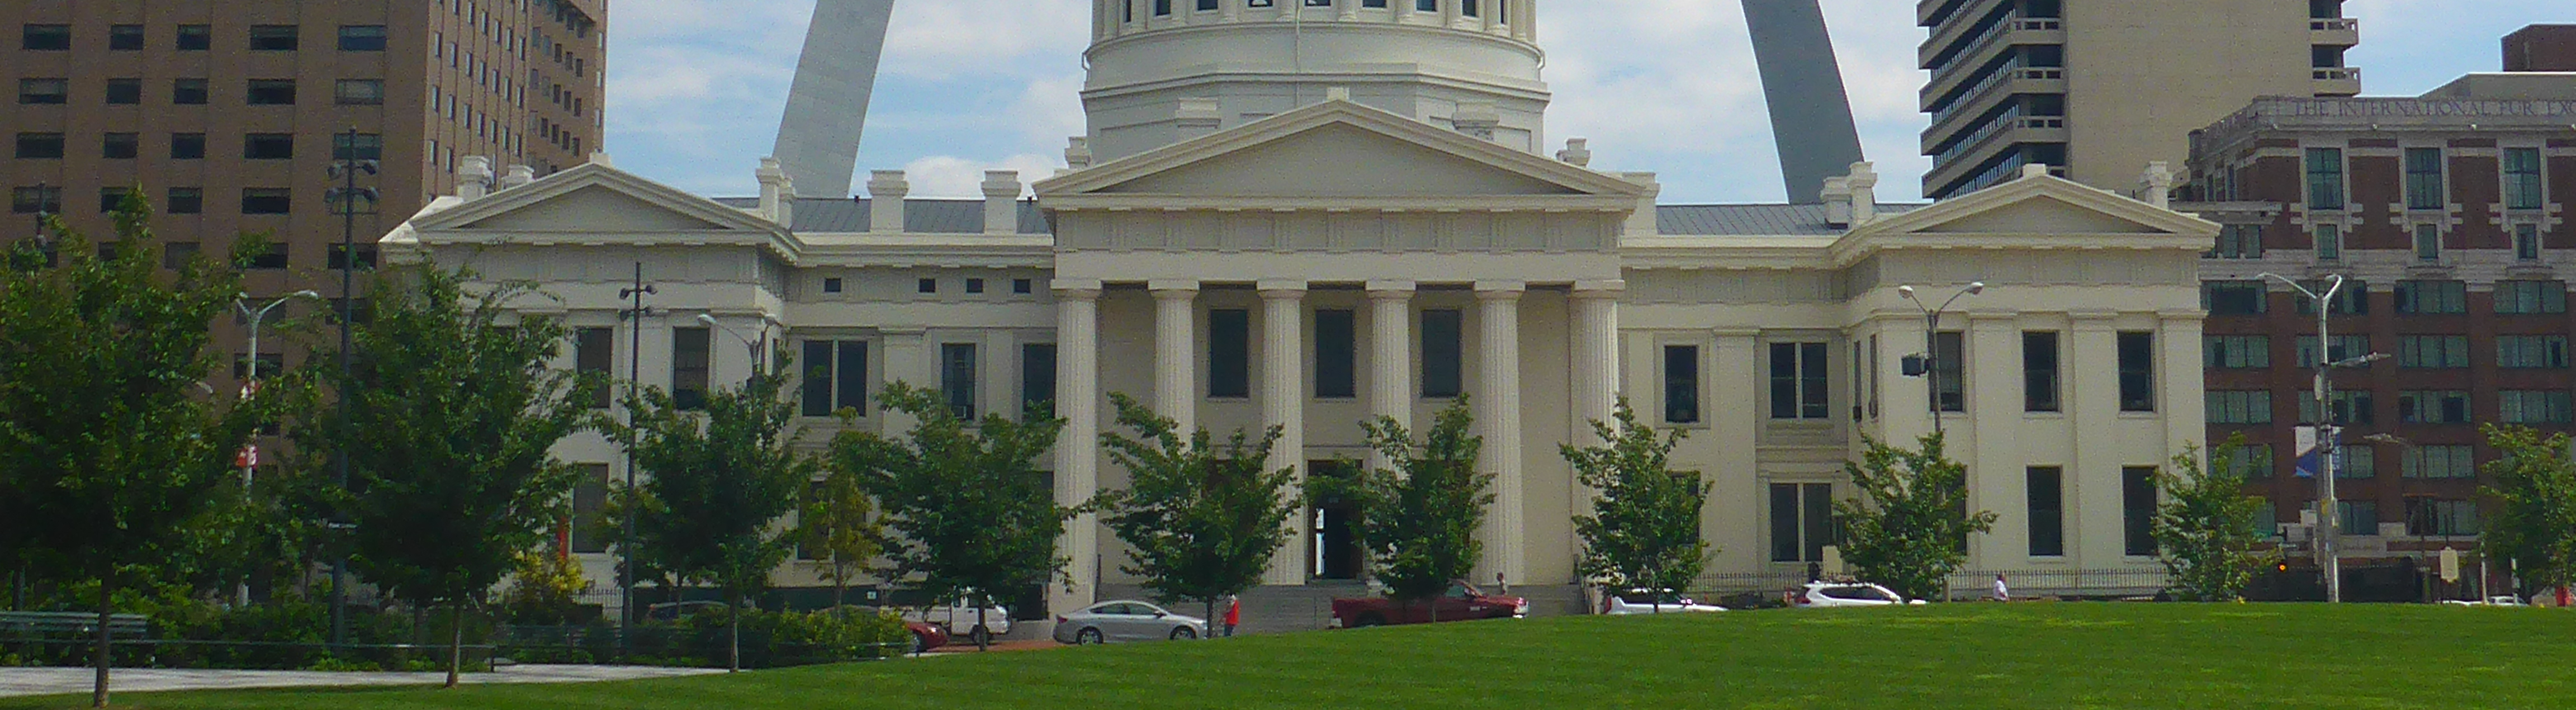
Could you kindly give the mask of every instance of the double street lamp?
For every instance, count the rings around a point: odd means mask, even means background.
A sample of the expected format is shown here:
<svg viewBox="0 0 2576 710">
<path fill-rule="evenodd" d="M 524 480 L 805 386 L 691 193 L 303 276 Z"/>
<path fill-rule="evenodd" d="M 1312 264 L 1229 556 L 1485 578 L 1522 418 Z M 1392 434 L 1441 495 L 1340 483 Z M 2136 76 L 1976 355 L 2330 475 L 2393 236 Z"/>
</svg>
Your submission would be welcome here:
<svg viewBox="0 0 2576 710">
<path fill-rule="evenodd" d="M 1943 313 L 1963 297 L 1982 294 L 1986 286 L 1981 280 L 1964 286 L 1936 307 L 1929 306 L 1919 295 L 1917 289 L 1910 285 L 1900 285 L 1897 290 L 1901 297 L 1913 304 L 1923 313 L 1925 325 L 1925 350 L 1921 358 L 1921 373 L 1927 377 L 1927 407 L 1936 435 L 1943 434 L 1942 413 L 1941 363 L 1938 352 L 1937 335 Z"/>
<path fill-rule="evenodd" d="M 251 307 L 252 299 L 247 293 L 237 294 L 235 308 L 246 319 L 248 334 L 247 372 L 243 379 L 242 397 L 246 400 L 256 392 L 262 373 L 260 334 L 265 319 L 271 311 L 297 298 L 320 299 L 320 294 L 312 290 L 303 290 L 270 301 L 266 305 L 256 308 Z M 240 458 L 244 496 L 249 495 L 257 462 L 257 445 L 246 444 Z M 250 603 L 250 591 L 246 579 L 237 586 L 237 604 L 247 607 Z"/>
<path fill-rule="evenodd" d="M 2341 596 L 2339 539 L 2341 531 L 2340 508 L 2336 496 L 2336 459 L 2339 453 L 2337 442 L 2340 433 L 2332 407 L 2331 370 L 2358 368 L 2389 357 L 2381 353 L 2356 354 L 2351 357 L 2335 360 L 2331 347 L 2329 320 L 2333 300 L 2346 282 L 2342 275 L 2329 275 L 2326 289 L 2321 294 L 2292 279 L 2267 272 L 2259 274 L 2257 278 L 2278 281 L 2312 300 L 2317 318 L 2317 347 L 2312 384 L 2319 492 L 2316 548 L 2329 603 L 2340 603 Z"/>
</svg>

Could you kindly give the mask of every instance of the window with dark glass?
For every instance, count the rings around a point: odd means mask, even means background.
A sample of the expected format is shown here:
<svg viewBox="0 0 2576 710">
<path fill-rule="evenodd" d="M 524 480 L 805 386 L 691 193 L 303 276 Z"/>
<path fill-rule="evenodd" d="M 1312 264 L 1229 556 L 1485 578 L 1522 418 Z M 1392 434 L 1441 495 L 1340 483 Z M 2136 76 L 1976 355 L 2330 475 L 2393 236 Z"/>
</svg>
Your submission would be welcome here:
<svg viewBox="0 0 2576 710">
<path fill-rule="evenodd" d="M 360 160 L 382 160 L 383 140 L 381 134 L 361 133 L 355 134 L 345 133 L 333 133 L 332 138 L 334 161 Z"/>
<path fill-rule="evenodd" d="M 1462 312 L 1455 310 L 1434 309 L 1421 311 L 1421 319 L 1422 397 L 1436 399 L 1456 398 L 1463 393 Z"/>
<path fill-rule="evenodd" d="M 170 157 L 174 160 L 192 160 L 201 159 L 205 156 L 206 136 L 202 133 L 172 133 L 170 143 Z"/>
<path fill-rule="evenodd" d="M 964 289 L 965 293 L 972 294 L 981 294 L 985 292 L 985 281 L 980 278 L 969 278 L 965 280 Z"/>
<path fill-rule="evenodd" d="M 2401 281 L 2396 284 L 2394 291 L 2397 312 L 2401 314 L 2457 314 L 2466 312 L 2465 281 Z"/>
<path fill-rule="evenodd" d="M 57 78 L 22 78 L 19 83 L 19 103 L 23 105 L 59 105 L 68 103 L 69 80 Z"/>
<path fill-rule="evenodd" d="M 114 212 L 132 192 L 131 188 L 123 187 L 102 188 L 100 192 L 99 213 L 104 214 Z"/>
<path fill-rule="evenodd" d="M 1822 562 L 1824 547 L 1836 544 L 1831 483 L 1773 483 L 1768 486 L 1769 496 L 1771 560 L 1775 562 Z"/>
<path fill-rule="evenodd" d="M 254 25 L 249 28 L 248 48 L 253 51 L 294 51 L 298 49 L 299 42 L 297 26 L 292 25 Z"/>
<path fill-rule="evenodd" d="M 2124 526 L 2124 553 L 2133 556 L 2148 556 L 2157 554 L 2157 547 L 2152 532 L 2158 504 L 2158 493 L 2155 478 L 2156 468 L 2132 466 L 2122 469 Z"/>
<path fill-rule="evenodd" d="M 108 105 L 136 105 L 142 103 L 143 91 L 142 80 L 138 78 L 113 78 L 106 81 L 104 87 L 104 99 Z"/>
<path fill-rule="evenodd" d="M 59 159 L 65 157 L 66 146 L 65 134 L 59 133 L 20 132 L 16 135 L 15 157 L 21 159 Z"/>
<path fill-rule="evenodd" d="M 2204 308 L 2212 315 L 2254 315 L 2266 311 L 2267 287 L 2261 281 L 2207 281 L 2202 284 L 2202 297 Z"/>
<path fill-rule="evenodd" d="M 1827 343 L 1772 343 L 1770 347 L 1770 415 L 1772 419 L 1824 419 L 1829 417 L 1828 392 Z"/>
<path fill-rule="evenodd" d="M 2443 177 L 2443 151 L 2439 148 L 2406 148 L 2403 155 L 2404 189 L 2407 209 L 2442 209 L 2447 201 Z"/>
<path fill-rule="evenodd" d="M 2269 349 L 2269 336 L 2259 335 L 2204 335 L 2204 367 L 2208 369 L 2262 369 L 2271 367 Z"/>
<path fill-rule="evenodd" d="M 2469 346 L 2467 337 L 2454 335 L 2400 335 L 2398 360 L 2400 368 L 2419 369 L 2456 369 L 2469 367 Z"/>
<path fill-rule="evenodd" d="M 1955 330 L 1935 333 L 1932 371 L 1935 381 L 1931 383 L 1938 412 L 1965 412 L 1965 380 L 1964 334 Z"/>
<path fill-rule="evenodd" d="M 196 242 L 173 242 L 165 244 L 163 253 L 162 266 L 166 269 L 176 270 L 184 267 L 197 258 L 200 252 L 200 244 Z"/>
<path fill-rule="evenodd" d="M 2443 248 L 2442 233 L 2439 225 L 2431 224 L 2416 224 L 2413 229 L 2413 245 L 2415 257 L 2420 262 L 2437 262 L 2441 260 Z"/>
<path fill-rule="evenodd" d="M 2033 466 L 2026 469 L 2026 496 L 2029 538 L 2028 543 L 2029 555 L 2036 557 L 2055 557 L 2064 555 L 2062 470 L 2053 466 Z"/>
<path fill-rule="evenodd" d="M 1167 16 L 1171 14 L 1172 10 L 1172 0 L 1151 0 L 1152 4 L 1152 13 L 1157 16 Z"/>
<path fill-rule="evenodd" d="M 326 247 L 326 269 L 335 270 L 346 268 L 353 268 L 361 271 L 375 269 L 377 262 L 377 245 L 361 243 L 353 245 L 354 249 L 344 249 L 340 244 L 331 244 Z M 352 262 L 347 256 L 353 250 L 357 258 Z"/>
<path fill-rule="evenodd" d="M 2541 151 L 2537 148 L 2508 148 L 2502 152 L 2503 186 L 2506 209 L 2541 209 L 2545 203 Z"/>
<path fill-rule="evenodd" d="M 2342 249 L 2342 241 L 2339 224 L 2321 224 L 2314 227 L 2313 232 L 2315 257 L 2321 261 L 2332 261 L 2339 260 Z"/>
<path fill-rule="evenodd" d="M 2506 369 L 2565 369 L 2569 367 L 2568 340 L 2565 335 L 2497 335 L 2498 367 Z"/>
<path fill-rule="evenodd" d="M 2411 390 L 2400 392 L 2398 399 L 2399 417 L 2401 422 L 2413 424 L 2466 424 L 2470 422 L 2471 400 L 2468 392 L 2460 390 Z"/>
<path fill-rule="evenodd" d="M 287 160 L 294 158 L 294 138 L 293 134 L 273 133 L 255 133 L 244 135 L 244 158 L 252 160 Z"/>
<path fill-rule="evenodd" d="M 1663 394 L 1664 422 L 1692 425 L 1701 421 L 1700 395 L 1701 391 L 1699 347 L 1690 345 L 1668 345 L 1663 347 Z"/>
<path fill-rule="evenodd" d="M 2542 243 L 2539 225 L 2528 223 L 2513 224 L 2513 246 L 2516 260 L 2525 262 L 2538 261 L 2542 254 Z"/>
<path fill-rule="evenodd" d="M 241 213 L 247 215 L 277 215 L 288 214 L 291 210 L 291 191 L 284 188 L 244 188 L 242 194 Z"/>
<path fill-rule="evenodd" d="M 2155 372 L 2154 334 L 2147 332 L 2122 332 L 2117 335 L 2117 363 L 2122 412 L 2155 412 Z"/>
<path fill-rule="evenodd" d="M 934 294 L 938 292 L 937 280 L 933 278 L 922 278 L 917 280 L 917 292 L 925 294 Z"/>
<path fill-rule="evenodd" d="M 1240 309 L 1212 309 L 1208 315 L 1208 396 L 1212 398 L 1248 398 L 1250 394 L 1249 311 Z"/>
<path fill-rule="evenodd" d="M 683 410 L 696 410 L 704 408 L 709 392 L 711 357 L 711 329 L 700 327 L 685 327 L 673 329 L 673 349 L 670 369 L 671 393 L 675 406 Z"/>
<path fill-rule="evenodd" d="M 1013 279 L 1013 294 L 1033 294 L 1033 279 Z"/>
<path fill-rule="evenodd" d="M 172 91 L 172 103 L 176 105 L 203 105 L 209 102 L 209 86 L 207 78 L 181 78 L 173 80 Z"/>
<path fill-rule="evenodd" d="M 1350 310 L 1319 309 L 1314 312 L 1315 353 L 1314 396 L 1318 398 L 1352 398 L 1356 396 L 1356 341 L 1355 312 Z"/>
<path fill-rule="evenodd" d="M 57 24 L 24 24 L 22 28 L 22 49 L 34 51 L 65 51 L 71 48 L 71 29 L 69 25 Z"/>
<path fill-rule="evenodd" d="M 177 25 L 174 48 L 181 51 L 204 51 L 210 49 L 211 41 L 211 26 L 200 24 Z"/>
<path fill-rule="evenodd" d="M 2494 311 L 2499 314 L 2516 315 L 2543 314 L 2557 314 L 2566 312 L 2567 292 L 2565 282 L 2550 280 L 2501 280 L 2495 283 L 2494 300 Z"/>
<path fill-rule="evenodd" d="M 2363 315 L 2369 313 L 2368 287 L 2364 281 L 2348 278 L 2330 301 L 2330 313 L 2337 315 Z M 2304 296 L 2294 299 L 2297 313 L 2304 315 L 2315 315 L 2315 302 Z M 2331 283 L 2321 281 L 2304 281 L 2301 285 L 2316 293 L 2323 293 Z"/>
<path fill-rule="evenodd" d="M 2571 407 L 2571 393 L 2565 390 L 2503 390 L 2498 393 L 2500 402 L 2500 421 L 2510 424 L 2565 424 L 2576 418 L 2576 407 Z"/>
<path fill-rule="evenodd" d="M 941 345 L 941 388 L 945 402 L 958 418 L 971 421 L 977 417 L 977 345 L 970 343 L 950 343 Z"/>
<path fill-rule="evenodd" d="M 383 81 L 379 79 L 344 79 L 335 81 L 335 105 L 379 105 L 383 103 L 385 91 Z"/>
<path fill-rule="evenodd" d="M 119 24 L 111 26 L 108 33 L 110 49 L 116 51 L 137 51 L 145 48 L 146 34 L 144 25 Z"/>
<path fill-rule="evenodd" d="M 296 99 L 296 87 L 293 79 L 254 79 L 247 82 L 246 103 L 253 105 L 293 105 Z"/>
<path fill-rule="evenodd" d="M 570 552 L 581 554 L 594 554 L 607 552 L 610 539 L 604 513 L 608 497 L 610 468 L 608 464 L 580 464 L 575 467 L 579 476 L 573 489 L 572 516 L 567 542 Z"/>
<path fill-rule="evenodd" d="M 2407 534 L 2420 537 L 2437 536 L 2474 536 L 2481 533 L 2475 501 L 2464 499 L 2442 499 L 2425 496 L 2410 496 L 2405 499 L 2408 530 Z"/>
<path fill-rule="evenodd" d="M 187 187 L 168 188 L 165 212 L 169 214 L 200 214 L 203 209 L 203 193 L 201 188 Z"/>
<path fill-rule="evenodd" d="M 2023 337 L 2023 360 L 2026 412 L 2059 412 L 2061 407 L 2059 389 L 2061 378 L 2059 333 L 2053 332 L 2024 332 Z"/>
<path fill-rule="evenodd" d="M 388 37 L 387 28 L 382 25 L 343 25 L 338 28 L 338 49 L 342 51 L 366 52 L 386 51 Z"/>
<path fill-rule="evenodd" d="M 603 384 L 613 380 L 614 344 L 614 329 L 605 327 L 582 327 L 575 330 L 574 356 L 576 372 L 590 375 Z M 593 395 L 590 406 L 595 409 L 607 409 L 612 405 L 613 387 L 602 386 Z"/>
<path fill-rule="evenodd" d="M 259 252 L 250 256 L 243 265 L 247 268 L 258 270 L 281 270 L 290 267 L 290 252 L 288 246 L 281 242 L 267 242 Z"/>
<path fill-rule="evenodd" d="M 1021 409 L 1024 417 L 1052 417 L 1058 412 L 1055 402 L 1057 395 L 1056 380 L 1057 358 L 1057 345 L 1049 343 L 1029 343 L 1021 346 Z"/>
<path fill-rule="evenodd" d="M 2305 168 L 2307 187 L 2307 205 L 2310 209 L 2323 210 L 2340 210 L 2345 207 L 2344 190 L 2344 167 L 2342 150 L 2337 148 L 2310 148 L 2305 151 Z"/>
<path fill-rule="evenodd" d="M 56 186 L 23 186 L 12 188 L 12 212 L 16 214 L 53 213 L 61 213 L 61 188 Z"/>
</svg>

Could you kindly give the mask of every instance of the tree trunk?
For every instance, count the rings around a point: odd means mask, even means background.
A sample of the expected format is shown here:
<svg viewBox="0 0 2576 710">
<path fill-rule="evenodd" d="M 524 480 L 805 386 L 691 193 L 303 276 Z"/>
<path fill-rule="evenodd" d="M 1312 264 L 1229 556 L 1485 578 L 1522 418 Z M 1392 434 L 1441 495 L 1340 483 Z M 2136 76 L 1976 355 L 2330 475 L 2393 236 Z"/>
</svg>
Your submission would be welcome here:
<svg viewBox="0 0 2576 710">
<path fill-rule="evenodd" d="M 454 606 L 451 615 L 451 642 L 445 687 L 454 688 L 459 685 L 462 654 L 463 623 L 461 606 Z"/>
<path fill-rule="evenodd" d="M 112 661 L 110 624 L 113 616 L 111 571 L 101 574 L 97 609 L 98 613 L 95 633 L 94 666 L 95 673 L 92 703 L 93 708 L 108 708 L 110 673 Z"/>
<path fill-rule="evenodd" d="M 744 610 L 742 603 L 743 595 L 736 593 L 733 597 L 733 604 L 729 612 L 729 664 L 728 671 L 737 673 L 741 670 L 740 645 L 741 616 Z"/>
<path fill-rule="evenodd" d="M 1202 618 L 1208 621 L 1209 632 L 1208 637 L 1212 638 L 1216 637 L 1218 628 L 1222 627 L 1222 619 L 1216 616 L 1215 607 L 1216 600 L 1212 597 L 1203 599 L 1206 612 Z"/>
<path fill-rule="evenodd" d="M 833 576 L 835 584 L 834 610 L 837 616 L 840 609 L 846 602 L 847 576 L 845 563 L 836 556 L 833 562 Z"/>
<path fill-rule="evenodd" d="M 989 650 L 990 641 L 989 632 L 981 633 L 975 632 L 989 629 L 987 616 L 989 604 L 983 601 L 979 601 L 976 606 L 977 624 L 970 632 L 977 644 L 979 653 Z"/>
</svg>

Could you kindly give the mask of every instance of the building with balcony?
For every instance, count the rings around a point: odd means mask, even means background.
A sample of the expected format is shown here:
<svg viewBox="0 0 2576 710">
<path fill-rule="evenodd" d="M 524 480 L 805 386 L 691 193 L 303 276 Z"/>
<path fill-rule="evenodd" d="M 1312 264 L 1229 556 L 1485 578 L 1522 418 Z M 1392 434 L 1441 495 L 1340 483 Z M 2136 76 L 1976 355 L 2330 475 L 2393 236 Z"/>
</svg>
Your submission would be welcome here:
<svg viewBox="0 0 2576 710">
<path fill-rule="evenodd" d="M 1931 74 L 1920 95 L 1921 109 L 1933 117 L 1920 148 L 1934 163 L 1924 178 L 1923 193 L 1935 199 L 1963 194 L 2013 178 L 2030 163 L 2095 187 L 2128 191 L 2148 162 L 2180 163 L 2188 151 L 2185 135 L 2261 96 L 2347 96 L 2359 93 L 2359 70 L 2344 65 L 2344 52 L 2358 42 L 2358 21 L 2342 17 L 2341 0 L 2313 0 L 2306 4 L 2241 0 L 1919 0 L 1917 21 L 1930 30 L 1918 53 L 1919 66 Z"/>
</svg>

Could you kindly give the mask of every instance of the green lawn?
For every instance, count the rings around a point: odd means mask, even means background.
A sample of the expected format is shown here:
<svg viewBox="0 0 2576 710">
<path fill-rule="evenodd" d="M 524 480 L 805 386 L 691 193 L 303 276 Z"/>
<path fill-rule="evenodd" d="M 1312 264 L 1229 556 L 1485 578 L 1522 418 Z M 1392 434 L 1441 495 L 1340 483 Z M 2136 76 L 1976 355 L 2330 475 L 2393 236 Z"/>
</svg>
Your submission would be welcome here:
<svg viewBox="0 0 2576 710">
<path fill-rule="evenodd" d="M 2576 708 L 2576 611 L 2415 606 L 2227 605 L 2034 603 L 2013 605 L 1959 604 L 1907 609 L 1781 610 L 1684 617 L 1583 617 L 1321 632 L 1217 641 L 989 654 L 678 679 L 586 685 L 323 691 L 120 694 L 125 706 L 166 709 L 259 708 L 362 710 L 409 708 L 915 708 L 937 706 L 1143 710 L 1155 708 L 1659 708 L 1864 708 L 1870 710 L 2036 708 Z M 72 707 L 86 698 L 0 699 L 0 710 Z"/>
</svg>

